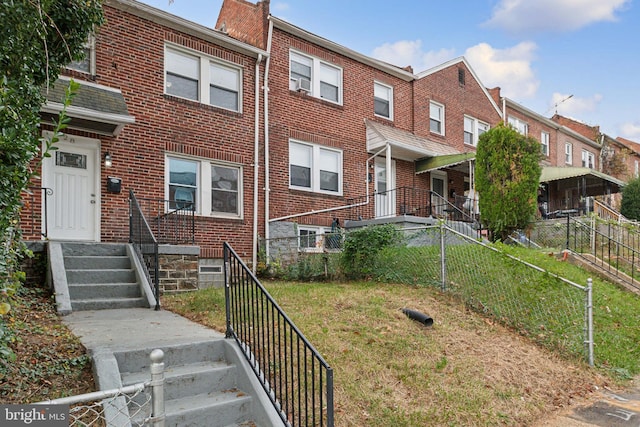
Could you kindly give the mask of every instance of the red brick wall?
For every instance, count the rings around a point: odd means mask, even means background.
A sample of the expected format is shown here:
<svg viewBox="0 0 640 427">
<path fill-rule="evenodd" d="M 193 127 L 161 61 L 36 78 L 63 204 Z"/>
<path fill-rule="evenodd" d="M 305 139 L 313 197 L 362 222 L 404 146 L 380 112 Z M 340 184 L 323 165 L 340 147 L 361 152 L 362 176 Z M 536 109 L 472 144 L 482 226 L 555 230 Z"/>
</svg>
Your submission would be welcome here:
<svg viewBox="0 0 640 427">
<path fill-rule="evenodd" d="M 270 156 L 270 219 L 284 216 L 346 205 L 354 198 L 364 197 L 366 193 L 367 158 L 365 118 L 407 130 L 412 129 L 412 88 L 410 83 L 295 37 L 274 28 L 269 76 L 269 134 Z M 341 149 L 343 153 L 343 196 L 334 196 L 289 189 L 289 138 Z M 290 47 L 304 54 L 316 57 L 343 68 L 343 105 L 338 105 L 289 89 L 289 57 Z M 375 80 L 394 86 L 394 122 L 375 117 L 373 93 Z M 329 225 L 334 216 L 343 221 L 347 212 L 341 211 L 296 218 L 297 222 L 305 224 Z M 411 186 L 415 181 L 413 162 L 397 162 L 397 186 Z M 373 192 L 373 184 L 369 190 Z"/>
<path fill-rule="evenodd" d="M 257 4 L 243 0 L 224 0 L 220 11 L 216 25 L 216 29 L 223 30 L 232 37 L 236 39 L 260 48 L 266 49 L 267 30 L 267 19 L 269 12 L 269 0 L 256 2 Z"/>
<path fill-rule="evenodd" d="M 493 127 L 501 121 L 500 115 L 483 89 L 474 78 L 464 62 L 457 62 L 443 69 L 421 78 L 415 82 L 414 113 L 415 133 L 420 136 L 451 146 L 462 152 L 475 151 L 475 147 L 464 144 L 464 115 L 468 115 L 486 123 Z M 445 106 L 444 136 L 434 133 L 430 131 L 430 104 L 432 100 Z M 461 67 L 465 72 L 465 85 L 460 85 L 458 78 L 458 71 Z"/>
<path fill-rule="evenodd" d="M 93 82 L 120 89 L 126 101 L 129 114 L 135 117 L 135 124 L 126 125 L 117 138 L 86 134 L 101 141 L 101 153 L 110 152 L 113 158 L 113 167 L 101 170 L 101 240 L 128 242 L 128 192 L 131 188 L 139 198 L 165 199 L 165 153 L 176 153 L 207 159 L 232 162 L 243 166 L 243 219 L 230 219 L 196 216 L 196 244 L 201 246 L 201 257 L 221 257 L 223 241 L 229 241 L 242 257 L 250 257 L 252 252 L 253 196 L 254 184 L 254 139 L 255 69 L 256 59 L 176 31 L 109 6 L 104 6 L 106 22 L 96 37 L 97 72 Z M 170 96 L 164 94 L 164 42 L 177 44 L 238 65 L 243 69 L 242 112 L 237 113 Z M 116 194 L 106 192 L 106 176 L 122 177 L 122 193 Z M 263 125 L 262 120 L 259 127 L 261 141 Z M 75 77 L 87 77 L 77 73 Z"/>
</svg>

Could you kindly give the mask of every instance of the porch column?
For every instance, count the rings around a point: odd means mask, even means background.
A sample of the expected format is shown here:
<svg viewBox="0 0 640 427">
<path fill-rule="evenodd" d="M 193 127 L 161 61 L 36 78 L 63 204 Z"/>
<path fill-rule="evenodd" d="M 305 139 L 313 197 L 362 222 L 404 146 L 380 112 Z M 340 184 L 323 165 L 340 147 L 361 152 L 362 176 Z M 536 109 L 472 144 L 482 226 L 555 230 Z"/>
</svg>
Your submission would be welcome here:
<svg viewBox="0 0 640 427">
<path fill-rule="evenodd" d="M 391 149 L 391 145 L 387 143 L 386 148 L 386 172 L 385 170 L 386 175 L 387 191 L 386 197 L 387 205 L 387 213 L 395 215 L 395 209 L 393 204 L 395 197 L 391 197 L 391 191 L 395 192 L 395 188 L 392 189 L 391 186 L 396 184 L 392 180 L 392 168 Z"/>
</svg>

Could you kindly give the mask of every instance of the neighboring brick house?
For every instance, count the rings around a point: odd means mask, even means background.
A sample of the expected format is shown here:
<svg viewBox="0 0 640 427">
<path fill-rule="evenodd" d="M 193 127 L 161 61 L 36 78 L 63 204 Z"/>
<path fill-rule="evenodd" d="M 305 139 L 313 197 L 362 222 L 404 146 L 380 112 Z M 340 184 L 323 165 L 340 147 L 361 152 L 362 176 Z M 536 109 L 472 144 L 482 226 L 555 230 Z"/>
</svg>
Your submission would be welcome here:
<svg viewBox="0 0 640 427">
<path fill-rule="evenodd" d="M 611 167 L 614 169 L 612 175 L 616 176 L 620 179 L 626 181 L 640 177 L 640 144 L 636 142 L 620 137 L 613 139 L 609 138 L 610 141 L 608 146 L 612 148 L 613 152 L 612 158 L 618 157 L 618 159 L 612 161 L 613 165 Z M 620 175 L 616 175 L 616 173 L 620 173 Z"/>
<path fill-rule="evenodd" d="M 543 216 L 562 210 L 577 210 L 583 213 L 593 208 L 592 196 L 607 196 L 617 192 L 623 183 L 619 180 L 602 172 L 601 159 L 601 142 L 592 129 L 577 122 L 566 120 L 557 115 L 549 119 L 510 99 L 501 96 L 499 87 L 489 91 L 496 101 L 502 105 L 507 122 L 522 134 L 532 137 L 541 143 L 541 160 L 542 172 L 540 180 L 541 184 L 539 195 L 539 212 Z"/>
<path fill-rule="evenodd" d="M 99 29 L 88 48 L 90 53 L 85 64 L 72 64 L 62 73 L 82 83 L 81 91 L 69 111 L 72 120 L 68 133 L 53 157 L 44 161 L 41 186 L 53 189 L 53 193 L 48 199 L 48 238 L 53 239 L 116 242 L 127 242 L 129 238 L 129 189 L 140 199 L 171 200 L 168 206 L 163 205 L 159 208 L 162 213 L 192 203 L 195 209 L 195 245 L 199 247 L 199 259 L 222 258 L 222 242 L 230 241 L 241 256 L 250 258 L 254 253 L 257 222 L 256 199 L 263 182 L 256 180 L 257 142 L 262 140 L 264 118 L 260 96 L 266 52 L 254 46 L 240 42 L 219 31 L 207 28 L 132 0 L 106 0 L 104 4 L 105 24 Z M 59 90 L 65 83 L 64 76 L 48 95 L 49 101 L 43 108 L 43 118 L 59 111 Z M 107 109 L 105 102 L 110 97 L 115 111 Z M 34 227 L 34 234 L 26 238 L 38 238 L 40 230 Z M 108 187 L 109 177 L 114 178 L 115 186 Z"/>
<path fill-rule="evenodd" d="M 261 41 L 268 52 L 268 121 L 265 144 L 268 148 L 265 161 L 267 178 L 265 218 L 269 225 L 265 230 L 265 237 L 300 236 L 319 236 L 330 229 L 334 222 L 409 214 L 425 214 L 430 188 L 447 199 L 455 193 L 461 195 L 472 185 L 469 178 L 478 135 L 500 121 L 500 111 L 464 58 L 454 60 L 419 75 L 360 54 L 265 13 L 268 2 L 252 3 L 240 0 L 224 0 L 216 26 L 245 42 Z M 267 30 L 267 40 L 260 36 L 266 32 L 250 20 L 262 20 Z M 423 197 L 422 206 L 409 199 L 419 197 Z M 441 162 L 428 162 L 437 157 L 446 159 Z M 306 245 L 316 243 L 306 239 Z"/>
</svg>

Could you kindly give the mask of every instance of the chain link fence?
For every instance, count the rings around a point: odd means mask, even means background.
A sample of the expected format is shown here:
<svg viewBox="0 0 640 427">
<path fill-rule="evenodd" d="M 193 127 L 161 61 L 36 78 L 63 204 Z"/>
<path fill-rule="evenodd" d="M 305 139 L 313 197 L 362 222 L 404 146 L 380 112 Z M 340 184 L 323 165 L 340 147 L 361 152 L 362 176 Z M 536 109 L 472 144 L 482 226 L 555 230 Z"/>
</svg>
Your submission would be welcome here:
<svg viewBox="0 0 640 427">
<path fill-rule="evenodd" d="M 117 427 L 146 426 L 161 427 L 165 425 L 164 399 L 164 365 L 162 361 L 164 356 L 162 350 L 154 350 L 151 354 L 151 380 L 115 389 L 77 395 L 36 403 L 40 405 L 69 405 L 69 426 L 76 427 Z"/>
<path fill-rule="evenodd" d="M 441 291 L 454 294 L 474 310 L 491 317 L 546 347 L 564 354 L 584 358 L 593 364 L 593 333 L 591 309 L 591 284 L 579 285 L 499 251 L 482 241 L 450 229 L 443 224 L 438 226 L 409 228 L 404 229 L 404 245 L 385 248 L 376 255 L 376 269 L 371 275 L 372 279 L 386 282 L 439 287 Z M 277 239 L 280 250 L 270 252 L 280 271 L 289 274 L 280 277 L 299 280 L 304 279 L 291 274 L 301 270 L 300 264 L 313 276 L 330 280 L 340 278 L 340 254 L 323 246 L 322 242 L 312 251 L 300 247 L 297 238 Z M 262 242 L 267 245 L 273 242 Z"/>
</svg>

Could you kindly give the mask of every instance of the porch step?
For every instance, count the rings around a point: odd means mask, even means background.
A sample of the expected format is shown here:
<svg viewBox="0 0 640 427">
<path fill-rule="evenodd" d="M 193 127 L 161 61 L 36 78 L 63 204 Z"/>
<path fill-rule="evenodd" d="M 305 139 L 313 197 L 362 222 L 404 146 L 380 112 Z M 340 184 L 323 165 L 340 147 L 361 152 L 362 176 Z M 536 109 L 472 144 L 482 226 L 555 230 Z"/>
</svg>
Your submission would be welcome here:
<svg viewBox="0 0 640 427">
<path fill-rule="evenodd" d="M 70 255 L 65 257 L 65 267 L 70 270 L 76 270 L 85 269 L 89 270 L 96 269 L 124 269 L 122 270 L 131 269 L 131 261 L 127 255 L 115 256 L 74 256 Z"/>
<path fill-rule="evenodd" d="M 148 303 L 146 299 L 142 297 L 137 298 L 103 298 L 81 299 L 72 299 L 71 304 L 72 310 L 76 311 L 97 310 L 128 308 L 133 308 L 148 307 Z"/>
<path fill-rule="evenodd" d="M 70 303 L 72 311 L 141 307 L 149 307 L 148 300 L 143 296 L 142 288 L 132 262 L 129 258 L 126 244 L 76 243 L 62 243 L 61 247 Z"/>
<path fill-rule="evenodd" d="M 135 283 L 107 283 L 91 284 L 87 283 L 81 284 L 73 284 L 69 283 L 69 293 L 71 298 L 81 300 L 100 298 L 138 298 L 141 296 L 139 284 Z"/>
<path fill-rule="evenodd" d="M 165 375 L 164 388 L 166 426 L 201 426 L 206 427 L 259 426 L 253 420 L 254 398 L 239 387 L 238 379 L 238 367 L 226 359 L 223 340 L 164 348 Z M 123 387 L 149 380 L 149 363 L 148 352 L 143 350 L 115 354 L 121 374 Z M 131 405 L 130 411 L 145 405 L 145 416 L 149 415 L 150 408 L 145 403 L 147 397 L 140 395 Z"/>
</svg>

